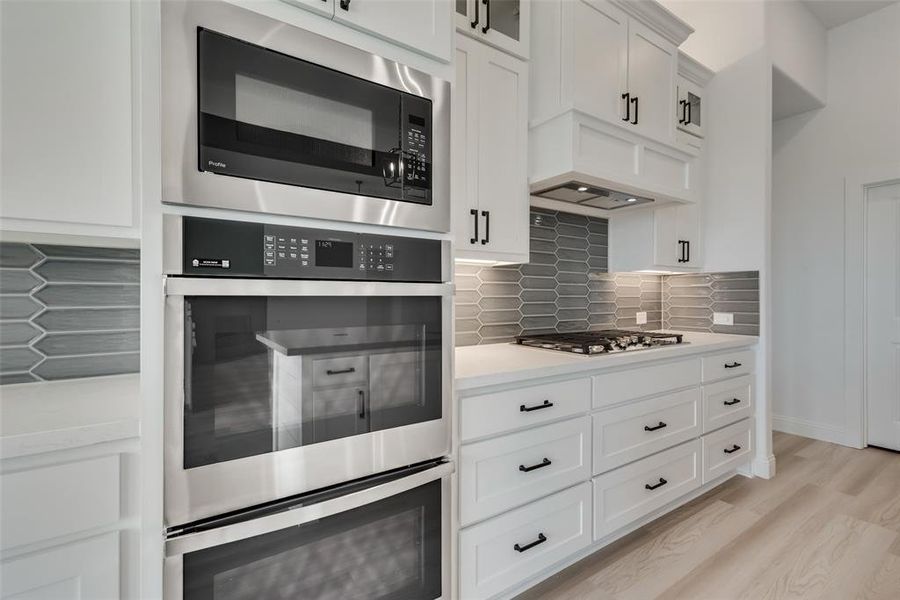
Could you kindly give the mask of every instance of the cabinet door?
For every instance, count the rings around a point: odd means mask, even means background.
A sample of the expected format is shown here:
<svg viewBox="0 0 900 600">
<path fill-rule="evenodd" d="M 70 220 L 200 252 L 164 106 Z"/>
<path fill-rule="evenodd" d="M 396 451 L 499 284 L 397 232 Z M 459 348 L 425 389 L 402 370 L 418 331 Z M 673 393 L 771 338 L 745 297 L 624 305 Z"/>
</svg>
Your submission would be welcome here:
<svg viewBox="0 0 900 600">
<path fill-rule="evenodd" d="M 139 237 L 137 197 L 133 189 L 132 116 L 132 3 L 86 0 L 77 2 L 0 1 L 0 48 L 3 58 L 0 111 L 2 138 L 0 145 L 0 191 L 3 228 L 54 233 Z"/>
<path fill-rule="evenodd" d="M 527 261 L 529 197 L 527 185 L 527 63 L 488 47 L 482 47 L 482 56 L 479 66 L 477 97 L 478 125 L 477 135 L 478 161 L 477 188 L 479 216 L 481 220 L 479 245 L 499 260 Z"/>
<path fill-rule="evenodd" d="M 529 56 L 530 12 L 530 0 L 454 0 L 456 25 L 459 31 L 526 60 Z"/>
<path fill-rule="evenodd" d="M 677 91 L 676 120 L 678 129 L 700 137 L 703 137 L 703 101 L 701 88 L 684 77 L 678 76 Z"/>
<path fill-rule="evenodd" d="M 678 267 L 682 266 L 682 246 L 679 242 L 678 225 L 678 205 L 671 205 L 655 209 L 653 216 L 654 224 L 654 262 L 661 266 Z"/>
<path fill-rule="evenodd" d="M 334 16 L 335 0 L 281 0 L 284 2 L 303 8 L 330 18 Z"/>
<path fill-rule="evenodd" d="M 678 207 L 677 214 L 676 214 L 678 238 L 686 242 L 684 261 L 681 266 L 695 268 L 701 265 L 701 261 L 699 207 L 692 204 L 686 204 Z"/>
<path fill-rule="evenodd" d="M 636 130 L 646 136 L 659 141 L 670 142 L 674 136 L 675 76 L 677 64 L 677 51 L 676 47 L 642 24 L 634 20 L 629 20 L 628 52 L 628 91 L 631 96 L 631 121 Z"/>
<path fill-rule="evenodd" d="M 480 247 L 480 236 L 476 235 L 476 220 L 480 221 L 477 193 L 478 153 L 477 141 L 478 133 L 478 122 L 477 99 L 479 64 L 482 48 L 481 44 L 468 37 L 457 35 L 455 56 L 456 75 L 451 96 L 451 168 L 452 228 L 454 235 L 454 247 L 457 253 L 477 251 Z"/>
<path fill-rule="evenodd" d="M 22 600 L 45 600 L 112 599 L 119 598 L 120 563 L 119 548 L 119 532 L 110 532 L 103 535 L 67 544 L 6 561 L 0 567 L 0 598 Z"/>
<path fill-rule="evenodd" d="M 621 95 L 627 91 L 628 39 L 628 17 L 620 10 L 604 0 L 579 0 L 564 3 L 563 10 L 573 10 L 575 15 L 563 22 L 572 24 L 573 32 L 563 31 L 563 41 L 574 44 L 571 71 L 573 100 L 575 107 L 612 123 L 621 123 L 626 111 Z"/>
<path fill-rule="evenodd" d="M 334 10 L 334 20 L 446 62 L 450 62 L 452 58 L 453 6 L 449 0 L 336 0 L 337 5 Z"/>
</svg>

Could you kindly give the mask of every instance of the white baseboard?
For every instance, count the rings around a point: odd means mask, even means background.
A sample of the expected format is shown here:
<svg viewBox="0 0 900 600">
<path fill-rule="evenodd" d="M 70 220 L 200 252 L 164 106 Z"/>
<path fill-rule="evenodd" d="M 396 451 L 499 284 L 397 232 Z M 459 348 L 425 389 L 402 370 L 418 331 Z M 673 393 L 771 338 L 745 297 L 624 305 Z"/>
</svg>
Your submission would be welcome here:
<svg viewBox="0 0 900 600">
<path fill-rule="evenodd" d="M 854 447 L 858 447 L 854 436 L 845 429 L 828 424 L 815 422 L 793 417 L 773 415 L 773 430 L 828 442 Z"/>
<path fill-rule="evenodd" d="M 758 456 L 754 458 L 750 466 L 751 468 L 752 476 L 758 477 L 766 479 L 770 479 L 774 477 L 776 473 L 776 460 L 774 455 L 770 455 L 768 456 Z"/>
</svg>

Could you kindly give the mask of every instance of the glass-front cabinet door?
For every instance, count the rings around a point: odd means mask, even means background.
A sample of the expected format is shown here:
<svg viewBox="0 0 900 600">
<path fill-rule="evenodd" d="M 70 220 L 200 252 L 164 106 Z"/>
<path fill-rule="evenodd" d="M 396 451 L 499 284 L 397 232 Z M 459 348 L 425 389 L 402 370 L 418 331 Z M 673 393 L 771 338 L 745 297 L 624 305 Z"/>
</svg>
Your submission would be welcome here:
<svg viewBox="0 0 900 600">
<path fill-rule="evenodd" d="M 527 59 L 529 55 L 530 7 L 529 0 L 455 0 L 455 7 L 458 30 L 516 56 Z"/>
</svg>

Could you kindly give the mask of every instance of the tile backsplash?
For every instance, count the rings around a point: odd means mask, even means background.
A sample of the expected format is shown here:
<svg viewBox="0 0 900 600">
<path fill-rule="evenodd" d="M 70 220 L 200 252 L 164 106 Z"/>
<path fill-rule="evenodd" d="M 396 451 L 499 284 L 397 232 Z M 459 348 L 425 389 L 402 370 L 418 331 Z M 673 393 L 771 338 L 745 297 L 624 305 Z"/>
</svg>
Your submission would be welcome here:
<svg viewBox="0 0 900 600">
<path fill-rule="evenodd" d="M 530 264 L 491 267 L 465 264 L 456 264 L 456 345 L 460 346 L 511 341 L 518 334 L 617 328 L 661 329 L 666 328 L 754 335 L 759 334 L 758 272 L 699 274 L 665 276 L 634 273 L 608 273 L 608 221 L 604 219 L 532 208 L 530 219 Z M 713 326 L 713 311 L 734 313 L 733 327 Z M 647 312 L 648 324 L 637 326 L 636 312 Z"/>
<path fill-rule="evenodd" d="M 139 372 L 139 250 L 14 243 L 0 243 L 0 384 L 42 381 Z"/>
</svg>

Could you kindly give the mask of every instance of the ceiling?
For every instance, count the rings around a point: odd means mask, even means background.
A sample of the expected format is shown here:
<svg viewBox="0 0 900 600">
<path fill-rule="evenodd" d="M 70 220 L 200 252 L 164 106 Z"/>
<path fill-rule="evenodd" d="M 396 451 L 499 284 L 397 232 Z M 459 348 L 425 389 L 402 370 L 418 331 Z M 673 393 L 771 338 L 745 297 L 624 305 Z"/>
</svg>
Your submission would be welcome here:
<svg viewBox="0 0 900 600">
<path fill-rule="evenodd" d="M 801 0 L 808 8 L 823 24 L 828 29 L 844 24 L 894 3 L 899 0 Z"/>
</svg>

